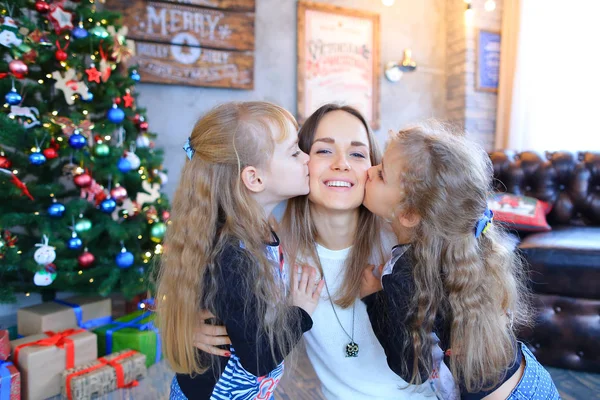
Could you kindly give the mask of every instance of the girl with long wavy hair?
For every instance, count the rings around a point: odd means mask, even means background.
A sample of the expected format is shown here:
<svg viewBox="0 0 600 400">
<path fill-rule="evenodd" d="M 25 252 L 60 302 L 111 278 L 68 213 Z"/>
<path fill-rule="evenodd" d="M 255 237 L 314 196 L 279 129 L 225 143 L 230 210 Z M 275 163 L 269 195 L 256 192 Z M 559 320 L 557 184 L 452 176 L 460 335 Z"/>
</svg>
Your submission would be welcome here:
<svg viewBox="0 0 600 400">
<path fill-rule="evenodd" d="M 225 103 L 213 109 L 197 122 L 184 148 L 188 158 L 183 168 L 173 203 L 172 215 L 158 277 L 157 298 L 157 311 L 164 352 L 176 374 L 171 387 L 171 399 L 271 399 L 275 388 L 283 373 L 283 360 L 304 333 L 312 327 L 311 314 L 315 309 L 323 284 L 315 280 L 315 271 L 295 274 L 289 297 L 279 239 L 268 223 L 268 216 L 279 202 L 308 192 L 308 156 L 298 148 L 297 122 L 285 109 L 267 102 Z M 226 357 L 211 356 L 195 349 L 193 336 L 203 308 L 216 316 L 216 323 L 226 326 L 230 339 Z"/>
<path fill-rule="evenodd" d="M 524 264 L 515 249 L 515 241 L 499 226 L 493 223 L 493 214 L 487 207 L 487 198 L 491 192 L 493 173 L 491 162 L 484 151 L 460 134 L 455 134 L 441 126 L 431 125 L 402 130 L 392 138 L 384 155 L 382 163 L 369 169 L 364 205 L 375 214 L 391 222 L 399 244 L 393 248 L 391 260 L 379 271 L 368 268 L 364 270 L 361 292 L 374 330 L 385 351 L 390 368 L 405 380 L 415 384 L 427 380 L 437 366 L 432 356 L 434 347 L 438 345 L 445 351 L 444 364 L 448 366 L 463 399 L 559 399 L 558 393 L 548 373 L 537 361 L 527 347 L 516 340 L 515 328 L 529 322 L 530 313 L 528 293 L 525 285 Z M 450 387 L 442 388 L 449 398 L 453 392 L 451 379 Z"/>
</svg>

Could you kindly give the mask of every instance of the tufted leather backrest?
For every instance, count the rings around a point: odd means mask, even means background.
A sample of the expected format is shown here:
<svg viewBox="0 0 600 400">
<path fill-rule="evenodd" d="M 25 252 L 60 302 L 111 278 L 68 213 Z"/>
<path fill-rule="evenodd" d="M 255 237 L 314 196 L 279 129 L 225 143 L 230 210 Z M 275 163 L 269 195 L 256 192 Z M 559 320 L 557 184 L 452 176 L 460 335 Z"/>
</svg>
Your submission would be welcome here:
<svg viewBox="0 0 600 400">
<path fill-rule="evenodd" d="M 547 218 L 548 222 L 554 225 L 600 226 L 600 153 L 583 152 L 575 154 L 567 152 L 547 152 L 543 154 L 528 151 L 520 153 L 508 151 L 497 151 L 490 154 L 494 169 L 495 187 L 497 191 L 529 196 L 552 204 L 552 209 Z"/>
</svg>

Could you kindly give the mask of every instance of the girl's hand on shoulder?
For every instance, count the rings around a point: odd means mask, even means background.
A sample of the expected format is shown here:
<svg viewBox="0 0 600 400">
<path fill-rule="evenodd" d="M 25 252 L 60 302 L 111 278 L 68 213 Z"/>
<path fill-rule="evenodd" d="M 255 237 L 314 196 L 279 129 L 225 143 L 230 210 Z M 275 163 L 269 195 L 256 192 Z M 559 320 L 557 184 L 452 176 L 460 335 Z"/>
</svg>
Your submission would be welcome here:
<svg viewBox="0 0 600 400">
<path fill-rule="evenodd" d="M 361 299 L 369 295 L 377 292 L 383 289 L 382 287 L 381 280 L 378 276 L 381 277 L 382 271 L 384 265 L 376 266 L 370 265 L 364 269 L 363 272 L 360 291 L 360 297 Z"/>
<path fill-rule="evenodd" d="M 209 311 L 207 310 L 201 310 L 199 316 L 199 322 L 194 332 L 194 346 L 207 353 L 224 357 L 230 357 L 231 353 L 227 349 L 222 349 L 215 346 L 230 345 L 231 341 L 229 337 L 225 326 L 207 324 L 206 320 L 217 318 Z"/>
<path fill-rule="evenodd" d="M 318 304 L 319 298 L 324 285 L 324 280 L 322 279 L 316 280 L 317 273 L 316 269 L 310 266 L 303 265 L 294 267 L 292 287 L 292 301 L 293 305 L 301 308 L 311 316 Z"/>
</svg>

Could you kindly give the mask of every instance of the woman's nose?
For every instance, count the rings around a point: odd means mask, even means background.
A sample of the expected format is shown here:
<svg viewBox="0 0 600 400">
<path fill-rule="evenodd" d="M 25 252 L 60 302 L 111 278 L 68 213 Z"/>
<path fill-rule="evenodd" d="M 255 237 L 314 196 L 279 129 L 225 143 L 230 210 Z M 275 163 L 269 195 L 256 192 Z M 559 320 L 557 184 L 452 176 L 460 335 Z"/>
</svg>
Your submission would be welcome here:
<svg viewBox="0 0 600 400">
<path fill-rule="evenodd" d="M 341 155 L 336 158 L 333 167 L 335 170 L 348 171 L 350 170 L 350 163 L 349 165 L 347 158 L 343 155 Z"/>
</svg>

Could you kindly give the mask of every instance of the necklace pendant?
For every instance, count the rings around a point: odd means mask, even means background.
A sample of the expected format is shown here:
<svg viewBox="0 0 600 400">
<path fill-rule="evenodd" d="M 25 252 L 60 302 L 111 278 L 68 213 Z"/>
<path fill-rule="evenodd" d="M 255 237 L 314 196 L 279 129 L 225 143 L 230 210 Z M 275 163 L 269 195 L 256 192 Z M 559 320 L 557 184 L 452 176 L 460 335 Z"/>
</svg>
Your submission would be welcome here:
<svg viewBox="0 0 600 400">
<path fill-rule="evenodd" d="M 346 353 L 346 357 L 356 357 L 358 356 L 359 348 L 358 344 L 352 341 L 346 345 L 346 350 L 345 348 Z"/>
</svg>

